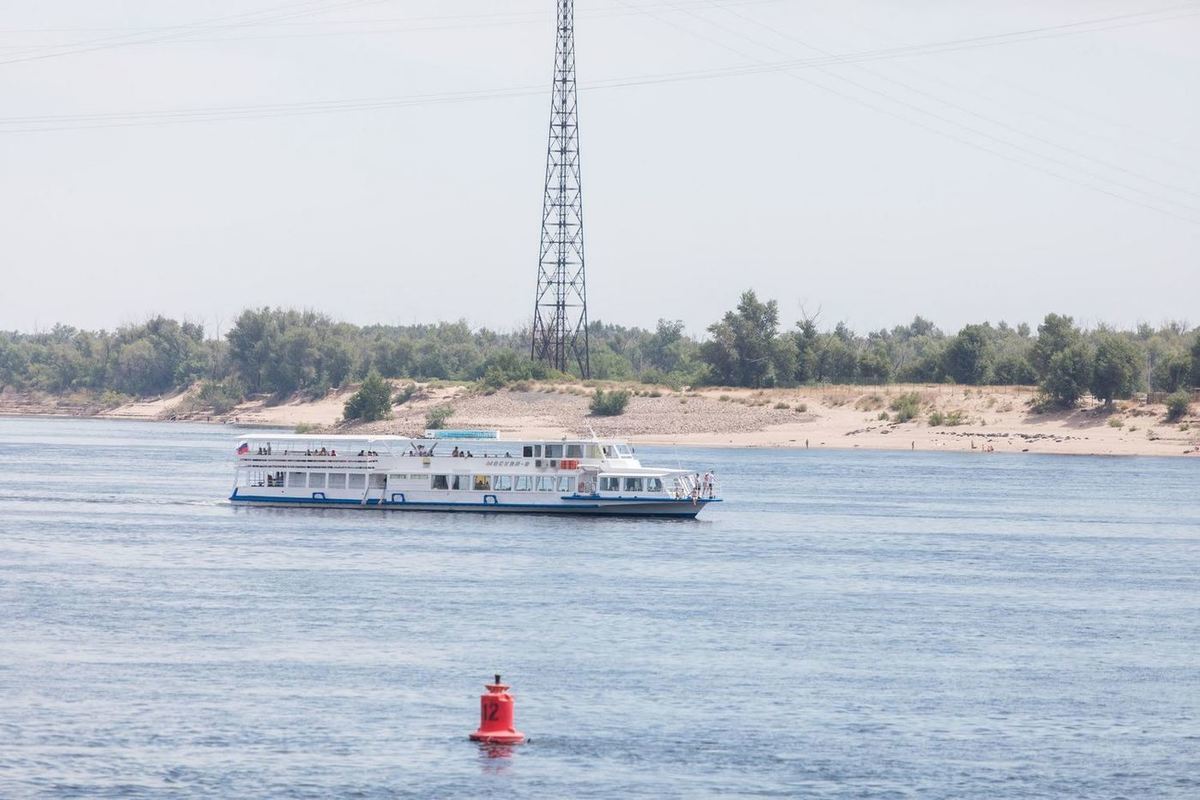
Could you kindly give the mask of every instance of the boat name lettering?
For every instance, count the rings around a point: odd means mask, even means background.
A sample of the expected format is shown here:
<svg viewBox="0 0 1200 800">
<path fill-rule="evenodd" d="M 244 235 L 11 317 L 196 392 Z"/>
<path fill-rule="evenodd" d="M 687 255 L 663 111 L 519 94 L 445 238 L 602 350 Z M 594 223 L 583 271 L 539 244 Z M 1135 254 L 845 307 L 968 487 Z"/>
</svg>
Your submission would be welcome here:
<svg viewBox="0 0 1200 800">
<path fill-rule="evenodd" d="M 489 460 L 485 462 L 485 466 L 506 467 L 525 467 L 529 466 L 529 461 L 513 460 Z"/>
</svg>

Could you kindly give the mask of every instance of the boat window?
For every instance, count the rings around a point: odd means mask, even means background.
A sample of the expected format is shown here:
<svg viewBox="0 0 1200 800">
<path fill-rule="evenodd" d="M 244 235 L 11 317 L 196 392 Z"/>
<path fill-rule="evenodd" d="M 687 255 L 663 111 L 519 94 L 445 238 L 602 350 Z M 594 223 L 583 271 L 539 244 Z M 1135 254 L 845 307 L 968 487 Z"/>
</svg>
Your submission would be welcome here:
<svg viewBox="0 0 1200 800">
<path fill-rule="evenodd" d="M 531 491 L 533 487 L 533 476 L 523 475 L 517 475 L 514 480 L 514 491 Z"/>
<path fill-rule="evenodd" d="M 377 473 L 371 473 L 369 484 L 371 489 L 382 489 L 387 487 L 387 477 L 385 474 Z"/>
<path fill-rule="evenodd" d="M 513 484 L 512 476 L 509 476 L 495 476 L 493 479 L 493 489 L 497 491 L 508 491 L 512 490 Z"/>
<path fill-rule="evenodd" d="M 624 491 L 639 493 L 643 491 L 643 479 L 635 477 L 626 477 L 624 480 Z"/>
<path fill-rule="evenodd" d="M 573 459 L 583 458 L 583 449 L 581 444 L 568 444 L 566 447 L 566 458 Z"/>
<path fill-rule="evenodd" d="M 626 458 L 632 456 L 632 451 L 627 445 L 623 444 L 619 444 L 616 446 L 617 454 L 621 457 Z"/>
<path fill-rule="evenodd" d="M 484 475 L 473 475 L 473 486 L 475 491 L 489 491 L 491 488 L 491 480 L 490 476 Z"/>
<path fill-rule="evenodd" d="M 352 489 L 363 489 L 366 485 L 366 475 L 359 473 L 352 473 L 348 475 L 348 484 L 347 488 Z"/>
<path fill-rule="evenodd" d="M 600 491 L 610 491 L 615 492 L 620 491 L 620 478 L 605 476 L 600 477 Z"/>
<path fill-rule="evenodd" d="M 603 452 L 606 457 L 612 457 L 614 454 L 614 448 L 610 445 L 603 445 Z"/>
<path fill-rule="evenodd" d="M 453 475 L 451 478 L 450 487 L 454 490 L 466 490 L 470 488 L 470 476 L 466 475 Z"/>
<path fill-rule="evenodd" d="M 449 480 L 447 475 L 431 475 L 431 489 L 436 490 L 445 490 L 449 489 Z"/>
<path fill-rule="evenodd" d="M 646 490 L 649 492 L 663 492 L 663 484 L 661 478 L 646 478 Z"/>
<path fill-rule="evenodd" d="M 534 447 L 531 445 L 525 445 L 522 449 L 522 453 L 523 457 L 528 458 L 534 457 Z"/>
<path fill-rule="evenodd" d="M 326 482 L 326 473 L 310 473 L 308 477 L 308 488 L 325 488 Z"/>
<path fill-rule="evenodd" d="M 571 476 L 560 476 L 558 480 L 558 491 L 562 493 L 568 493 L 573 491 L 573 480 Z"/>
<path fill-rule="evenodd" d="M 563 445 L 559 444 L 547 444 L 545 447 L 545 456 L 549 459 L 560 459 L 563 455 Z"/>
<path fill-rule="evenodd" d="M 556 491 L 556 478 L 553 476 L 539 476 L 537 479 L 537 491 L 550 492 Z"/>
<path fill-rule="evenodd" d="M 330 473 L 328 477 L 328 488 L 333 489 L 344 489 L 346 484 L 346 475 L 343 473 Z"/>
<path fill-rule="evenodd" d="M 303 472 L 290 472 L 288 475 L 288 486 L 294 488 L 302 488 L 306 486 L 306 474 Z"/>
<path fill-rule="evenodd" d="M 273 474 L 267 474 L 267 487 L 283 487 L 285 484 L 285 472 L 278 471 Z"/>
</svg>

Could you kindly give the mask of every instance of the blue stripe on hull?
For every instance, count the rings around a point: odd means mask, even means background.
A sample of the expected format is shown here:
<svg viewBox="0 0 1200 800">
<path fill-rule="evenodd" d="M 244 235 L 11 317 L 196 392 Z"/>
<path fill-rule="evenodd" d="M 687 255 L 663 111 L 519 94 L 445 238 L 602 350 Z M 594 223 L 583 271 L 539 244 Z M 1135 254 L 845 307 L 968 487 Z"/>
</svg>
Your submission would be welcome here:
<svg viewBox="0 0 1200 800">
<path fill-rule="evenodd" d="M 645 516 L 683 518 L 694 518 L 703 508 L 704 501 L 699 505 L 693 505 L 688 501 L 674 501 L 670 500 L 648 503 L 653 508 L 635 508 L 626 503 L 615 505 L 606 505 L 598 503 L 545 504 L 459 503 L 406 502 L 402 503 L 382 502 L 375 498 L 362 502 L 351 499 L 334 499 L 316 500 L 304 497 L 282 497 L 244 496 L 235 492 L 229 499 L 235 504 L 254 506 L 271 506 L 282 505 L 305 508 L 339 508 L 381 510 L 443 511 L 524 513 L 607 516 Z"/>
</svg>

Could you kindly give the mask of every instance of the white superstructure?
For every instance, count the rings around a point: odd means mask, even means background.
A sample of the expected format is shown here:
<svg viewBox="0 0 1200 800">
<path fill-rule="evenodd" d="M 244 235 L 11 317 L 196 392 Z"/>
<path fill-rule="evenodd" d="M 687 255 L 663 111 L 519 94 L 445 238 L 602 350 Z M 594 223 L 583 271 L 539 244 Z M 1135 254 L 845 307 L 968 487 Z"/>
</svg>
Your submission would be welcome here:
<svg viewBox="0 0 1200 800">
<path fill-rule="evenodd" d="M 237 504 L 415 510 L 549 513 L 695 517 L 706 504 L 720 501 L 713 473 L 644 467 L 626 442 L 599 439 L 503 440 L 491 431 L 427 431 L 425 437 L 312 435 L 256 435 L 239 438 L 235 487 L 229 500 Z"/>
</svg>

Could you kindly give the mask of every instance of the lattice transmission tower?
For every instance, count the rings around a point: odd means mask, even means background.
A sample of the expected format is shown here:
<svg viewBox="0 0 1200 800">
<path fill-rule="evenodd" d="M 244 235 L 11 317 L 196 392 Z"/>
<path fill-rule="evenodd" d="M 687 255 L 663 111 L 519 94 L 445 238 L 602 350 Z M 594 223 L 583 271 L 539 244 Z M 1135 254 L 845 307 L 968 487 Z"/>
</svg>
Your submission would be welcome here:
<svg viewBox="0 0 1200 800">
<path fill-rule="evenodd" d="M 543 209 L 539 264 L 532 335 L 531 358 L 565 372 L 571 363 L 576 364 L 582 377 L 590 378 L 590 364 L 586 294 L 577 92 L 575 69 L 574 0 L 557 0 L 556 50 Z"/>
</svg>

